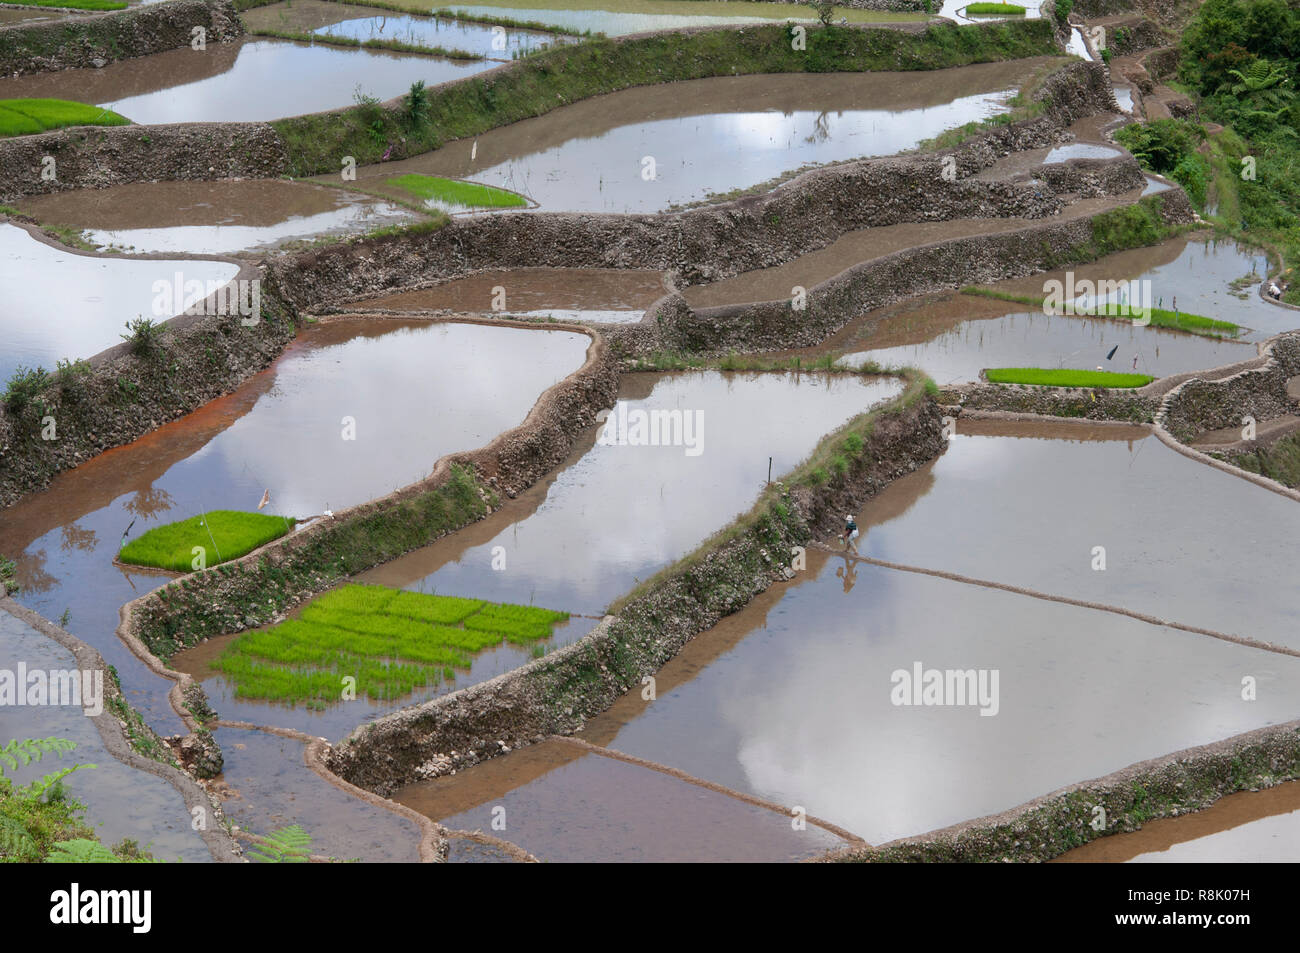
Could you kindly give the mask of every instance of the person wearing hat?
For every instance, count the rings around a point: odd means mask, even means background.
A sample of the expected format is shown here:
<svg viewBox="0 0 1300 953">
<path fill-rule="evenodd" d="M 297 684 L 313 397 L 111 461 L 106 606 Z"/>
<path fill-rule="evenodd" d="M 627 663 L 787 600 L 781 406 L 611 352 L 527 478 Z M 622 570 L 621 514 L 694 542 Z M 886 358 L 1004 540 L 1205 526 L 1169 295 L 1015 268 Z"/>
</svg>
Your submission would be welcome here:
<svg viewBox="0 0 1300 953">
<path fill-rule="evenodd" d="M 851 547 L 856 555 L 858 553 L 857 542 L 859 535 L 859 530 L 854 520 L 854 518 L 851 514 L 845 516 L 845 528 L 842 538 L 845 542 L 845 550 Z"/>
</svg>

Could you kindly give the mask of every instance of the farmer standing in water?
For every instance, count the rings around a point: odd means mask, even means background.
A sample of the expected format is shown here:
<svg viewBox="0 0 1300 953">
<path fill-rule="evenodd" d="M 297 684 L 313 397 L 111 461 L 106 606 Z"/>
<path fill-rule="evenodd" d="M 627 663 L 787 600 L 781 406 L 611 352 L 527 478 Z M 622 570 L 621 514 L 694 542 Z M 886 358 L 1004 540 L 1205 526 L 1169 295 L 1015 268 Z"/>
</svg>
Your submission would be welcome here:
<svg viewBox="0 0 1300 953">
<path fill-rule="evenodd" d="M 857 540 L 859 536 L 859 530 L 854 520 L 854 517 L 850 514 L 845 517 L 845 526 L 843 536 L 846 551 L 851 547 L 854 553 L 858 554 Z"/>
</svg>

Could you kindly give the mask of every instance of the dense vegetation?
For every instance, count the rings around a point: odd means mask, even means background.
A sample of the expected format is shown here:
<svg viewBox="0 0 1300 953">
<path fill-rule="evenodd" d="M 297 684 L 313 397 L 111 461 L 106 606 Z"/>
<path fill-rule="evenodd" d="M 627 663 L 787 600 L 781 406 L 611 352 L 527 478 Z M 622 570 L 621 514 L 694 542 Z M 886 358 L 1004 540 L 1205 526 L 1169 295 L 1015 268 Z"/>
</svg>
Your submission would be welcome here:
<svg viewBox="0 0 1300 953">
<path fill-rule="evenodd" d="M 1214 133 L 1202 121 L 1168 119 L 1127 127 L 1116 137 L 1149 168 L 1176 179 L 1206 216 L 1229 232 L 1281 251 L 1290 265 L 1300 254 L 1300 99 L 1295 92 L 1300 76 L 1300 3 L 1283 0 L 1206 0 L 1187 26 L 1182 37 L 1179 81 L 1200 102 L 1201 118 L 1225 127 Z M 1286 300 L 1300 304 L 1300 286 L 1292 284 Z"/>
</svg>

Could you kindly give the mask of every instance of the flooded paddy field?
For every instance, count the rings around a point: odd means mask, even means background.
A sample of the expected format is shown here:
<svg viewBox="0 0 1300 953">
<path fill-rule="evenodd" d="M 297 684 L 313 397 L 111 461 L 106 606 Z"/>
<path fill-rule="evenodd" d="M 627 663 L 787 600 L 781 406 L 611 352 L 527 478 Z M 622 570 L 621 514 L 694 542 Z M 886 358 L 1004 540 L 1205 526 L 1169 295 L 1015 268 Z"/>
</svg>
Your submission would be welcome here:
<svg viewBox="0 0 1300 953">
<path fill-rule="evenodd" d="M 142 253 L 230 254 L 251 251 L 264 252 L 296 240 L 354 233 L 392 224 L 419 220 L 420 214 L 398 205 L 349 191 L 283 180 L 239 180 L 210 182 L 141 182 L 104 189 L 83 189 L 27 198 L 19 203 L 19 210 L 45 223 L 76 226 L 85 230 L 85 239 L 95 244 Z"/>
<path fill-rule="evenodd" d="M 804 809 L 876 844 L 1006 809 L 1067 784 L 1108 773 L 1140 760 L 1290 718 L 1300 660 L 1089 610 L 813 553 L 805 577 L 775 588 L 694 641 L 656 674 L 658 698 L 647 703 L 634 691 L 588 723 L 579 737 L 751 795 Z M 513 799 L 534 810 L 556 797 L 547 824 L 559 832 L 582 826 L 588 814 L 563 808 L 594 797 L 597 781 L 578 795 L 557 796 L 563 780 L 537 775 L 536 760 L 549 772 L 556 760 L 529 747 L 445 779 L 409 785 L 397 799 L 433 817 L 455 810 L 457 823 L 470 823 Z M 924 707 L 894 704 L 895 671 L 911 672 L 918 661 L 928 668 L 998 670 L 995 716 L 981 716 L 979 707 Z M 1240 700 L 1240 676 L 1249 672 L 1271 687 L 1253 704 Z M 605 860 L 622 848 L 594 841 L 578 860 Z M 462 807 L 459 798 L 468 785 L 477 805 Z M 725 850 L 697 859 L 725 859 Z"/>
<path fill-rule="evenodd" d="M 897 381 L 804 375 L 694 373 L 626 378 L 619 397 L 631 422 L 644 410 L 681 411 L 704 424 L 689 431 L 696 446 L 600 444 L 594 431 L 561 469 L 481 521 L 457 533 L 359 575 L 356 581 L 424 592 L 538 606 L 574 613 L 543 645 L 546 650 L 574 642 L 590 631 L 611 601 L 697 545 L 749 506 L 765 484 L 769 455 L 775 477 L 793 467 L 815 446 L 821 435 L 899 391 Z M 210 665 L 234 638 L 223 636 L 176 655 L 173 666 L 198 678 L 223 718 L 289 727 L 336 739 L 381 714 L 509 672 L 534 658 L 532 648 L 507 643 L 475 655 L 471 668 L 456 671 L 454 678 L 393 702 L 351 701 L 317 710 L 278 706 L 237 698 L 228 680 Z M 793 426 L 798 420 L 816 420 L 815 428 Z M 611 532 L 592 532 L 607 525 Z"/>
<path fill-rule="evenodd" d="M 420 828 L 412 821 L 384 808 L 364 801 L 324 780 L 304 762 L 304 743 L 264 732 L 221 726 L 213 733 L 224 754 L 224 768 L 216 783 L 223 811 L 232 823 L 259 836 L 292 825 L 300 825 L 312 838 L 309 852 L 345 861 L 417 863 Z"/>
<path fill-rule="evenodd" d="M 1277 596 L 1289 583 L 1288 542 L 1300 528 L 1300 515 L 1289 500 L 1179 454 L 1142 431 L 1117 428 L 1076 431 L 1068 424 L 1044 426 L 962 420 L 946 452 L 933 464 L 890 485 L 860 511 L 862 555 L 943 570 L 1147 613 L 1166 620 L 1300 649 L 1293 608 Z M 1095 547 L 1104 547 L 1105 569 L 1097 569 Z M 1042 516 L 1051 513 L 1050 530 Z"/>
<path fill-rule="evenodd" d="M 440 17 L 405 15 L 388 10 L 313 0 L 293 0 L 247 11 L 240 16 L 250 31 L 268 30 L 297 33 L 312 33 L 324 39 L 339 37 L 362 41 L 395 41 L 427 47 L 468 52 L 495 59 L 510 60 L 517 52 L 534 52 L 556 43 L 577 42 L 577 37 L 531 30 L 506 29 L 496 32 L 491 24 Z M 422 13 L 433 9 L 426 5 Z"/>
<path fill-rule="evenodd" d="M 265 490 L 271 492 L 268 513 L 304 518 L 371 500 L 428 476 L 436 460 L 450 452 L 475 449 L 522 422 L 541 393 L 582 365 L 590 339 L 577 333 L 474 325 L 354 321 L 308 328 L 276 363 L 233 392 L 125 447 L 107 452 L 56 478 L 51 487 L 7 509 L 0 525 L 0 551 L 15 562 L 21 603 L 53 620 L 68 612 L 66 629 L 96 647 L 119 671 L 127 697 L 163 733 L 174 731 L 178 723 L 165 698 L 167 683 L 148 671 L 115 635 L 120 606 L 166 582 L 166 575 L 117 567 L 112 562 L 129 527 L 132 539 L 150 527 L 216 509 L 254 509 Z M 351 387 L 338 388 L 341 373 L 357 375 Z M 495 367 L 497 376 L 477 373 L 483 366 Z M 350 418 L 356 438 L 344 438 Z"/>
<path fill-rule="evenodd" d="M 462 549 L 453 538 L 417 551 L 365 573 L 362 580 L 391 586 L 526 604 L 597 616 L 635 584 L 682 556 L 749 507 L 767 482 L 769 458 L 773 480 L 799 463 L 825 434 L 901 390 L 896 378 L 867 379 L 850 376 L 691 372 L 665 375 L 640 374 L 624 378 L 617 406 L 595 445 L 577 455 L 546 484 L 545 499 L 526 519 L 510 520 L 508 509 L 479 524 L 496 530 L 492 539 Z M 630 443 L 639 412 L 681 411 L 695 421 L 695 445 L 655 446 Z M 506 569 L 492 570 L 492 549 L 503 548 Z"/>
<path fill-rule="evenodd" d="M 0 287 L 4 287 L 4 306 L 0 308 L 0 336 L 5 342 L 0 354 L 0 381 L 7 381 L 19 366 L 53 371 L 58 361 L 85 359 L 120 343 L 128 321 L 144 316 L 160 322 L 174 316 L 173 297 L 168 291 L 165 313 L 157 314 L 155 282 L 164 280 L 171 288 L 180 272 L 186 281 L 203 281 L 205 291 L 182 297 L 183 308 L 206 296 L 208 282 L 227 283 L 239 273 L 237 264 L 218 261 L 114 258 L 75 252 L 38 239 L 21 227 L 0 223 Z"/>
<path fill-rule="evenodd" d="M 1058 857 L 1059 862 L 1202 863 L 1291 863 L 1295 862 L 1297 840 L 1300 836 L 1300 782 L 1291 781 L 1258 791 L 1244 791 L 1225 796 L 1203 811 L 1174 818 L 1164 818 L 1148 822 L 1140 830 L 1094 841 Z"/>
<path fill-rule="evenodd" d="M 1007 111 L 1007 99 L 1049 59 L 1039 58 L 932 71 L 921 85 L 913 73 L 758 75 L 702 79 L 631 89 L 592 98 L 485 133 L 472 141 L 459 141 L 422 156 L 358 169 L 356 184 L 372 192 L 412 199 L 387 181 L 409 173 L 464 179 L 523 193 L 546 211 L 653 212 L 754 186 L 808 165 L 896 153 L 954 127 Z"/>
<path fill-rule="evenodd" d="M 752 607 L 724 621 L 716 658 L 700 659 L 714 633 L 699 638 L 680 658 L 682 681 L 648 705 L 632 695 L 586 727 L 589 741 L 621 722 L 608 744 L 619 751 L 667 764 L 740 790 L 803 807 L 876 844 L 1013 807 L 1064 785 L 1106 774 L 1147 758 L 1290 719 L 1300 660 L 1199 637 L 1099 612 L 867 565 L 828 557 L 812 581 L 791 585 L 771 608 Z M 992 703 L 931 707 L 896 703 L 899 670 L 910 676 L 919 662 L 924 668 L 998 671 Z M 1270 686 L 1255 703 L 1241 701 L 1241 675 L 1255 674 Z"/>
<path fill-rule="evenodd" d="M 646 308 L 668 292 L 661 273 L 655 271 L 549 268 L 540 267 L 485 272 L 446 282 L 423 290 L 404 292 L 358 302 L 351 306 L 360 309 L 415 311 L 493 312 L 493 302 L 502 299 L 502 306 L 493 313 L 535 318 L 550 317 L 564 321 L 625 323 L 641 321 Z"/>
<path fill-rule="evenodd" d="M 1080 282 L 1150 280 L 1152 306 L 1181 311 L 1233 322 L 1252 331 L 1241 340 L 1258 341 L 1300 326 L 1300 313 L 1269 305 L 1258 297 L 1258 282 L 1268 270 L 1265 255 L 1230 241 L 1193 236 L 1187 239 L 1176 239 L 1153 246 L 1113 254 L 1091 263 L 1076 265 L 1070 271 L 1058 270 L 1031 277 L 1001 282 L 988 286 L 1007 293 L 1042 296 L 1048 281 L 1059 281 L 1063 288 L 1077 286 Z M 1234 290 L 1232 282 L 1247 279 L 1252 282 Z M 1068 284 L 1069 274 L 1073 274 L 1073 285 Z"/>
<path fill-rule="evenodd" d="M 272 40 L 246 39 L 237 43 L 213 44 L 201 52 L 187 48 L 111 63 L 100 69 L 75 69 L 0 80 L 0 99 L 50 97 L 103 106 L 139 124 L 203 122 L 264 121 L 351 106 L 358 92 L 386 100 L 406 92 L 414 81 L 424 80 L 429 86 L 475 74 L 500 64 L 485 60 L 454 60 L 433 56 Z"/>
<path fill-rule="evenodd" d="M 671 862 L 694 861 L 770 862 L 804 860 L 845 845 L 845 840 L 811 823 L 803 830 L 793 830 L 790 817 L 643 766 L 587 752 L 560 741 L 547 741 L 491 760 L 450 777 L 412 784 L 397 792 L 393 799 L 450 828 L 489 831 L 527 850 L 543 862 L 572 862 L 596 859 L 621 862 Z M 503 819 L 505 830 L 493 828 L 494 817 Z"/>
<path fill-rule="evenodd" d="M 871 348 L 844 354 L 839 363 L 853 368 L 869 360 L 885 367 L 915 366 L 924 369 L 940 386 L 979 381 L 981 370 L 991 367 L 1057 367 L 1089 369 L 1099 365 L 1121 371 L 1135 371 L 1156 377 L 1228 364 L 1257 356 L 1254 344 L 1222 340 L 1152 327 L 1135 327 L 1130 321 L 1049 314 L 1021 309 L 1007 303 L 962 294 L 887 307 L 868 317 L 877 319 L 860 338 Z"/>
<path fill-rule="evenodd" d="M 612 0 L 496 0 L 492 2 L 474 4 L 448 3 L 447 8 L 465 15 L 508 18 L 512 20 L 543 23 L 560 28 L 615 36 L 657 30 L 707 26 L 736 25 L 786 20 L 810 23 L 816 21 L 804 7 L 791 4 L 751 2 L 744 0 Z M 854 23 L 922 22 L 928 18 L 923 14 L 903 14 L 839 8 L 835 15 Z"/>
</svg>

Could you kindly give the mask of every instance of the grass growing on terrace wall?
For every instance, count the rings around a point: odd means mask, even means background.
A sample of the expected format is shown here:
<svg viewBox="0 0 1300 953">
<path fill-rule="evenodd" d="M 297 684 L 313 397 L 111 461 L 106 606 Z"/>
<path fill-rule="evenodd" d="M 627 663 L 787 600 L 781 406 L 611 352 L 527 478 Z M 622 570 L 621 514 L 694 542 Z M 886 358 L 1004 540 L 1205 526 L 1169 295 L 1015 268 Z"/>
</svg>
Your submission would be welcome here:
<svg viewBox="0 0 1300 953">
<path fill-rule="evenodd" d="M 806 51 L 793 50 L 788 25 L 747 25 L 744 29 L 658 34 L 619 40 L 600 39 L 544 51 L 485 74 L 430 89 L 428 113 L 414 122 L 399 108 L 367 103 L 336 112 L 278 120 L 272 123 L 285 142 L 294 176 L 337 171 L 342 156 L 354 156 L 359 164 L 374 163 L 392 146 L 392 159 L 415 155 L 440 147 L 449 140 L 476 135 L 589 97 L 641 85 L 733 74 L 935 69 L 1059 53 L 1049 21 L 1034 20 L 962 26 L 934 24 L 919 34 L 889 29 L 819 27 L 808 30 Z"/>
<path fill-rule="evenodd" d="M 1152 382 L 1155 378 L 1148 375 L 1128 373 L 1066 369 L 1020 368 L 990 368 L 985 371 L 985 375 L 990 382 L 1059 387 L 1086 387 L 1129 388 L 1140 387 Z"/>
<path fill-rule="evenodd" d="M 420 54 L 460 60 L 483 60 L 487 58 L 481 54 L 458 49 L 414 43 L 392 38 L 380 38 L 362 39 L 341 35 L 279 30 L 271 28 L 258 28 L 247 31 L 251 35 L 262 36 L 297 42 L 358 48 L 385 50 L 395 52 Z"/>
<path fill-rule="evenodd" d="M 128 119 L 108 109 L 66 100 L 37 98 L 0 100 L 0 137 L 27 135 L 70 126 L 90 125 L 111 126 L 126 125 L 130 123 Z"/>
<path fill-rule="evenodd" d="M 194 547 L 202 548 L 204 565 L 211 566 L 242 556 L 263 545 L 288 533 L 296 521 L 292 518 L 267 514 L 219 510 L 151 529 L 122 548 L 118 557 L 121 562 L 183 572 L 191 572 L 195 560 Z"/>
<path fill-rule="evenodd" d="M 1280 438 L 1266 447 L 1231 455 L 1231 462 L 1245 470 L 1259 474 L 1289 487 L 1295 488 L 1300 487 L 1300 434 L 1292 434 Z"/>
<path fill-rule="evenodd" d="M 236 697 L 318 707 L 341 700 L 344 676 L 356 677 L 355 691 L 375 701 L 396 699 L 421 687 L 454 678 L 454 669 L 469 669 L 473 654 L 507 641 L 522 645 L 551 637 L 553 625 L 568 618 L 567 613 L 532 607 L 395 590 L 377 586 L 351 584 L 325 594 L 304 609 L 299 619 L 290 619 L 270 629 L 245 633 L 234 642 L 213 665 L 234 682 Z"/>
</svg>

